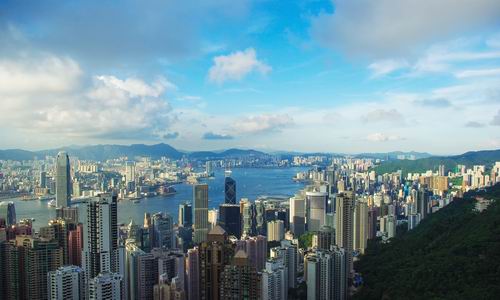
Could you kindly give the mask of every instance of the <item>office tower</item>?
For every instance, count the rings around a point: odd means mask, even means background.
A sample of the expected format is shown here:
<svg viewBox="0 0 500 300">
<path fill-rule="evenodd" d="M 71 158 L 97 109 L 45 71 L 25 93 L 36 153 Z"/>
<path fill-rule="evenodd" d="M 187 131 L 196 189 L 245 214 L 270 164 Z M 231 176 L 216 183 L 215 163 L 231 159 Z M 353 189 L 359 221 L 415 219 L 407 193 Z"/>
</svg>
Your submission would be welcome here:
<svg viewBox="0 0 500 300">
<path fill-rule="evenodd" d="M 352 258 L 353 244 L 353 224 L 354 202 L 354 191 L 347 191 L 337 195 L 336 220 L 336 234 L 335 234 L 337 246 L 345 249 L 346 255 L 347 268 L 349 276 L 351 276 L 353 271 L 353 262 Z"/>
<path fill-rule="evenodd" d="M 160 213 L 155 213 L 152 218 L 153 237 L 153 241 L 154 239 L 153 247 L 158 247 L 165 248 L 169 249 L 174 247 L 175 243 L 174 244 L 173 222 L 172 218 L 169 214 L 165 213 L 164 214 Z"/>
<path fill-rule="evenodd" d="M 71 265 L 81 266 L 81 258 L 83 247 L 83 225 L 79 223 L 76 227 L 68 232 L 68 263 Z"/>
<path fill-rule="evenodd" d="M 176 277 L 171 280 L 166 277 L 165 274 L 159 275 L 159 280 L 158 284 L 154 286 L 154 300 L 183 300 L 187 299 L 186 294 L 182 287 L 182 284 L 177 277 Z"/>
<path fill-rule="evenodd" d="M 280 241 L 284 239 L 284 222 L 281 220 L 274 220 L 276 221 L 271 221 L 267 223 L 267 240 L 270 241 Z"/>
<path fill-rule="evenodd" d="M 369 222 L 368 215 L 368 207 L 366 202 L 358 201 L 355 204 L 354 212 L 353 227 L 354 231 L 353 238 L 353 250 L 358 251 L 363 255 L 367 246 L 368 234 L 368 226 Z"/>
<path fill-rule="evenodd" d="M 70 165 L 69 158 L 66 152 L 62 151 L 58 153 L 56 160 L 56 193 L 56 207 L 66 207 L 70 206 L 71 186 L 70 169 Z"/>
<path fill-rule="evenodd" d="M 259 235 L 259 236 L 250 237 L 246 237 L 242 242 L 240 248 L 244 250 L 248 256 L 251 265 L 256 266 L 258 272 L 264 268 L 267 257 L 267 238 L 264 236 Z"/>
<path fill-rule="evenodd" d="M 297 237 L 305 233 L 306 211 L 306 205 L 305 196 L 301 193 L 300 193 L 290 198 L 290 228 L 293 234 Z"/>
<path fill-rule="evenodd" d="M 85 294 L 86 289 L 85 286 L 85 278 L 83 269 L 77 266 L 70 265 L 58 268 L 56 271 L 52 271 L 48 273 L 48 299 L 53 300 L 57 300 L 61 299 L 68 300 L 82 300 L 86 299 Z"/>
<path fill-rule="evenodd" d="M 125 181 L 127 185 L 132 182 L 135 183 L 136 179 L 136 163 L 133 161 L 127 161 L 125 164 Z"/>
<path fill-rule="evenodd" d="M 262 272 L 261 277 L 261 300 L 284 300 L 288 299 L 288 274 L 287 270 L 281 261 L 274 259 L 270 259 L 265 263 L 265 268 Z"/>
<path fill-rule="evenodd" d="M 191 227 L 192 225 L 192 208 L 191 204 L 186 202 L 187 203 L 181 203 L 179 206 L 178 220 L 178 224 L 185 227 Z"/>
<path fill-rule="evenodd" d="M 217 224 L 218 216 L 218 210 L 214 208 L 215 209 L 212 209 L 208 210 L 208 218 L 209 230 L 210 230 Z"/>
<path fill-rule="evenodd" d="M 412 230 L 413 229 L 419 224 L 420 220 L 420 214 L 409 214 L 408 217 L 408 230 Z"/>
<path fill-rule="evenodd" d="M 151 253 L 157 261 L 158 275 L 165 275 L 168 280 L 170 281 L 177 277 L 178 282 L 182 287 L 184 289 L 185 276 L 186 272 L 186 261 L 183 252 L 174 250 L 168 250 L 159 248 L 155 248 Z"/>
<path fill-rule="evenodd" d="M 56 218 L 66 220 L 67 222 L 76 224 L 79 223 L 78 207 L 60 207 L 56 208 Z"/>
<path fill-rule="evenodd" d="M 418 190 L 417 208 L 417 212 L 420 213 L 421 220 L 428 216 L 429 205 L 430 193 L 426 188 L 422 187 Z"/>
<path fill-rule="evenodd" d="M 254 204 L 255 206 L 255 222 L 256 232 L 254 233 L 261 235 L 266 235 L 267 233 L 266 220 L 266 213 L 265 204 L 263 200 L 256 200 Z"/>
<path fill-rule="evenodd" d="M 128 288 L 127 293 L 130 299 L 153 299 L 153 286 L 155 285 L 158 275 L 158 266 L 157 261 L 152 253 L 147 253 L 140 249 L 133 240 L 127 240 L 125 248 L 126 252 L 126 285 Z"/>
<path fill-rule="evenodd" d="M 220 299 L 223 300 L 242 299 L 255 300 L 260 299 L 260 277 L 255 267 L 249 263 L 248 256 L 243 250 L 239 250 L 234 256 L 231 264 L 225 266 L 221 275 L 220 292 Z"/>
<path fill-rule="evenodd" d="M 194 225 L 194 243 L 200 243 L 206 241 L 209 227 L 208 220 L 208 184 L 197 184 L 193 186 L 193 192 L 194 200 L 193 198 L 195 216 Z"/>
<path fill-rule="evenodd" d="M 322 251 L 318 250 L 307 255 L 305 263 L 307 288 L 308 299 L 315 300 L 342 300 L 347 298 L 347 277 L 345 255 L 344 250 L 337 248 L 331 251 Z"/>
<path fill-rule="evenodd" d="M 209 161 L 206 161 L 205 166 L 205 172 L 209 177 L 213 176 L 213 162 Z"/>
<path fill-rule="evenodd" d="M 297 273 L 297 269 L 299 261 L 298 251 L 298 247 L 289 240 L 281 241 L 281 245 L 278 247 L 271 248 L 271 257 L 281 261 L 286 268 L 288 273 L 287 272 L 288 284 L 288 288 L 295 288 L 296 286 Z"/>
<path fill-rule="evenodd" d="M 48 241 L 37 238 L 22 236 L 16 236 L 16 244 L 19 249 L 19 256 L 22 263 L 20 266 L 20 293 L 22 299 L 48 299 L 47 282 L 47 276 L 48 272 L 56 270 L 63 265 L 63 256 L 62 249 L 59 248 L 57 241 Z"/>
<path fill-rule="evenodd" d="M 231 179 L 230 175 L 225 177 L 224 189 L 225 193 L 225 203 L 228 204 L 236 204 L 236 182 L 232 177 Z"/>
<path fill-rule="evenodd" d="M 40 171 L 39 182 L 39 187 L 44 188 L 48 187 L 47 186 L 47 179 L 46 174 L 48 174 L 44 171 Z"/>
<path fill-rule="evenodd" d="M 119 273 L 120 268 L 119 263 L 118 235 L 117 216 L 117 198 L 108 194 L 103 194 L 90 199 L 87 204 L 86 215 L 86 222 L 84 228 L 84 245 L 82 255 L 82 263 L 88 282 L 100 273 L 108 272 L 113 273 Z M 113 276 L 97 280 L 96 284 L 100 282 L 99 280 L 107 280 Z"/>
<path fill-rule="evenodd" d="M 316 235 L 317 237 L 317 248 L 320 250 L 330 250 L 331 246 L 335 245 L 335 233 L 334 229 L 328 226 L 322 226 Z"/>
<path fill-rule="evenodd" d="M 111 300 L 122 300 L 122 277 L 120 274 L 104 272 L 93 278 L 89 280 L 88 285 L 89 300 L 104 300 L 102 299 Z"/>
<path fill-rule="evenodd" d="M 227 203 L 219 205 L 219 225 L 228 233 L 226 234 L 234 236 L 237 238 L 241 238 L 241 225 L 240 206 L 236 204 L 225 204 Z"/>
<path fill-rule="evenodd" d="M 368 239 L 373 239 L 376 237 L 377 227 L 377 209 L 374 207 L 370 207 L 368 211 Z"/>
<path fill-rule="evenodd" d="M 323 192 L 306 192 L 306 196 L 307 214 L 306 213 L 307 227 L 308 231 L 314 231 L 312 232 L 319 231 L 321 226 L 325 225 L 325 220 L 326 210 L 328 198 L 328 194 Z"/>
<path fill-rule="evenodd" d="M 394 238 L 396 235 L 396 217 L 392 215 L 389 215 L 384 217 L 386 222 L 386 228 L 387 237 L 390 238 Z"/>
<path fill-rule="evenodd" d="M 331 195 L 335 193 L 335 167 L 333 166 L 331 166 L 327 168 L 326 173 L 326 180 L 328 183 L 328 194 Z"/>
<path fill-rule="evenodd" d="M 234 250 L 227 237 L 227 233 L 219 226 L 217 225 L 209 232 L 207 241 L 200 244 L 199 248 L 200 274 L 200 280 L 199 299 L 203 300 L 216 299 L 220 299 L 220 295 L 221 273 L 225 266 L 229 264 L 234 254 Z"/>
<path fill-rule="evenodd" d="M 0 224 L 2 221 L 5 223 L 5 227 L 9 227 L 16 224 L 16 217 L 15 206 L 13 202 L 7 202 L 4 201 L 0 202 Z"/>
<path fill-rule="evenodd" d="M 71 229 L 76 229 L 76 225 L 67 223 L 64 219 L 53 219 L 49 221 L 48 226 L 40 228 L 40 237 L 44 238 L 48 240 L 53 240 L 57 242 L 62 251 L 63 255 L 63 264 L 69 264 L 69 259 L 68 234 Z"/>
<path fill-rule="evenodd" d="M 14 244 L 10 242 L 4 241 L 0 241 L 0 299 L 11 300 L 15 300 L 20 299 L 20 276 L 22 275 L 22 271 L 19 267 L 19 248 Z"/>
<path fill-rule="evenodd" d="M 255 208 L 254 204 L 249 201 L 246 199 L 242 199 L 242 201 L 240 201 L 240 208 L 242 211 L 242 235 L 246 236 L 250 236 L 254 235 L 255 231 L 255 223 L 254 212 Z"/>
<path fill-rule="evenodd" d="M 187 300 L 199 300 L 200 278 L 200 270 L 199 253 L 199 249 L 200 248 L 196 247 L 188 250 L 186 258 L 186 278 Z"/>
</svg>

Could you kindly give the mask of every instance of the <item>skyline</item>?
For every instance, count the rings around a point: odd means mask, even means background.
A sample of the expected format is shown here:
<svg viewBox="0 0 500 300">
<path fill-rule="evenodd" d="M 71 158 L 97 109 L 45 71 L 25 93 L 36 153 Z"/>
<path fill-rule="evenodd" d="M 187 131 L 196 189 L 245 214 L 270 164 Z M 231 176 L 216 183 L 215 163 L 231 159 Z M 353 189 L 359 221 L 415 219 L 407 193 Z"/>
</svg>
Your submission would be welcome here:
<svg viewBox="0 0 500 300">
<path fill-rule="evenodd" d="M 7 1 L 0 5 L 0 96 L 2 124 L 0 148 L 45 149 L 69 145 L 99 144 L 166 143 L 179 149 L 200 150 L 243 148 L 313 152 L 359 153 L 363 152 L 416 151 L 437 154 L 458 154 L 468 151 L 500 148 L 500 3 L 493 0 L 461 0 L 461 6 L 450 0 L 436 1 L 380 1 L 376 3 L 363 1 L 310 1 L 292 4 L 274 1 L 212 1 L 181 3 L 153 1 L 141 2 L 132 1 L 101 3 L 93 1 L 26 3 Z"/>
</svg>

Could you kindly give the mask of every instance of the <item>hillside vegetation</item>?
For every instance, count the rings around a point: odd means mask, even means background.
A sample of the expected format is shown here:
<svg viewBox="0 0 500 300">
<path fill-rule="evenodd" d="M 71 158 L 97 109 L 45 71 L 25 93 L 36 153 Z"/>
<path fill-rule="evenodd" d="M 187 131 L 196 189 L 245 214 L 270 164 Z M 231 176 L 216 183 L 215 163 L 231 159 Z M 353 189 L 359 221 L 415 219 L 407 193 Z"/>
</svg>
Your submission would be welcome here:
<svg viewBox="0 0 500 300">
<path fill-rule="evenodd" d="M 467 193 L 463 199 L 458 199 L 436 213 L 423 220 L 417 228 L 393 239 L 390 244 L 383 244 L 378 241 L 372 241 L 369 245 L 366 253 L 354 268 L 363 275 L 364 285 L 353 299 L 498 299 L 500 292 L 500 200 L 500 183 L 486 192 Z M 491 204 L 488 209 L 481 213 L 473 211 L 475 201 L 473 197 L 478 195 L 490 199 L 496 199 L 496 203 Z"/>
</svg>

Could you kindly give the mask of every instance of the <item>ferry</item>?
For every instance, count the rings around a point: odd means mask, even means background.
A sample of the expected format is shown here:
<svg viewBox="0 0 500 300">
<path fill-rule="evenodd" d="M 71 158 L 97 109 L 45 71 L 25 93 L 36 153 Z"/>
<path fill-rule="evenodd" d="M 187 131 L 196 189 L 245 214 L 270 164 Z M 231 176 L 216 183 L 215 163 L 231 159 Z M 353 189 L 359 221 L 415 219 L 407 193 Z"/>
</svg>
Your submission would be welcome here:
<svg viewBox="0 0 500 300">
<path fill-rule="evenodd" d="M 163 186 L 159 188 L 159 194 L 166 196 L 168 196 L 173 195 L 177 193 L 176 189 L 172 186 Z"/>
<path fill-rule="evenodd" d="M 56 201 L 57 200 L 53 199 L 49 201 L 47 205 L 48 205 L 49 208 L 53 208 L 56 207 Z"/>
</svg>

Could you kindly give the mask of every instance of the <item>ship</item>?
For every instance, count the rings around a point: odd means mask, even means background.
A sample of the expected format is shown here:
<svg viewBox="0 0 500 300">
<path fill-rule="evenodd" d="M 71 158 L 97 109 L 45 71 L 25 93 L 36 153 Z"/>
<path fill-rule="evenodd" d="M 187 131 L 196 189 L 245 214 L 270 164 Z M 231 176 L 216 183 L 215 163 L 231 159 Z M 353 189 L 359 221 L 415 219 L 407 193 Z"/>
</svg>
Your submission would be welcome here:
<svg viewBox="0 0 500 300">
<path fill-rule="evenodd" d="M 161 186 L 158 191 L 160 195 L 168 196 L 173 195 L 177 193 L 176 189 L 172 186 Z"/>
<path fill-rule="evenodd" d="M 56 201 L 57 200 L 53 199 L 49 201 L 47 205 L 48 205 L 49 208 L 53 208 L 56 207 Z"/>
</svg>

